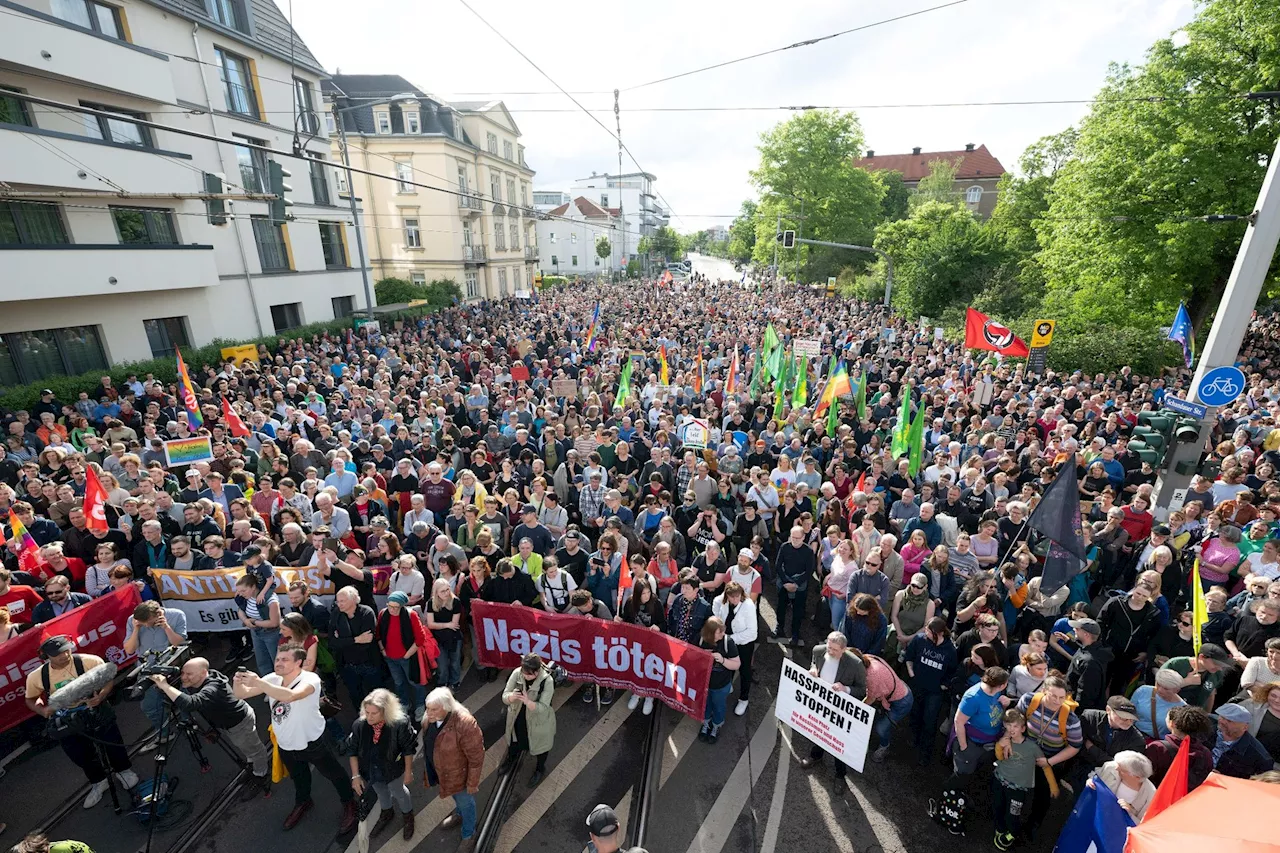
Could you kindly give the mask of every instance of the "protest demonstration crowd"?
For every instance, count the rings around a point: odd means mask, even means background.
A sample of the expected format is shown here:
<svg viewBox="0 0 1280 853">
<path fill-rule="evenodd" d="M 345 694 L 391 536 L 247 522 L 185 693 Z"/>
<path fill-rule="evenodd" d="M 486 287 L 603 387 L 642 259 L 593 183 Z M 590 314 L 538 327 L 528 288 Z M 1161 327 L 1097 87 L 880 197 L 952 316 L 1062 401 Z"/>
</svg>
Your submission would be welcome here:
<svg viewBox="0 0 1280 853">
<path fill-rule="evenodd" d="M 1189 373 L 1036 373 L 998 354 L 1006 341 L 977 349 L 875 304 L 696 276 L 690 280 L 553 287 L 526 298 L 463 305 L 366 334 L 286 340 L 236 364 L 182 365 L 177 386 L 135 376 L 60 401 L 47 391 L 28 411 L 1 411 L 0 510 L 6 546 L 0 577 L 0 651 L 32 634 L 42 664 L 25 675 L 25 710 L 54 719 L 49 700 L 65 684 L 105 662 L 47 624 L 113 595 L 130 603 L 122 649 L 140 659 L 189 645 L 180 679 L 155 675 L 141 702 L 156 744 L 174 738 L 168 706 L 202 712 L 253 765 L 246 799 L 270 794 L 273 751 L 288 770 L 295 799 L 285 830 L 308 815 L 313 770 L 338 790 L 342 833 L 376 810 L 375 836 L 395 821 L 407 840 L 417 832 L 409 792 L 423 780 L 457 806 L 446 822 L 473 846 L 485 747 L 479 725 L 455 695 L 467 667 L 503 684 L 508 748 L 534 757 L 533 786 L 543 778 L 557 728 L 550 695 L 568 676 L 559 646 L 494 665 L 472 608 L 499 604 L 653 631 L 710 655 L 699 739 L 713 745 L 753 701 L 753 661 L 772 641 L 818 680 L 875 712 L 867 773 L 904 773 L 943 760 L 952 773 L 939 790 L 918 792 L 919 806 L 947 831 L 986 834 L 1001 851 L 1041 832 L 1055 797 L 1111 796 L 1133 825 L 1165 804 L 1156 789 L 1172 773 L 1192 791 L 1211 775 L 1280 780 L 1280 320 L 1255 316 L 1239 362 L 1250 383 L 1238 401 L 1220 409 L 1206 456 L 1212 468 L 1158 521 L 1153 511 L 1157 471 L 1128 447 L 1142 412 L 1158 410 L 1166 394 L 1186 395 Z M 74 733 L 59 742 L 90 783 L 84 808 L 99 803 L 111 772 L 125 789 L 139 783 L 109 708 L 110 683 L 88 701 L 102 712 L 98 751 Z M 586 821 L 596 851 L 618 850 L 616 814 L 599 806 Z M 634 673 L 676 691 L 686 671 L 648 661 L 635 644 Z M 581 690 L 584 702 L 614 703 L 618 686 L 600 678 Z M 260 734 L 251 700 L 265 696 L 276 750 Z M 799 749 L 801 767 L 820 773 L 827 752 L 817 743 Z M 360 712 L 352 727 L 335 732 L 332 717 L 340 705 Z M 628 703 L 651 715 L 656 694 L 631 691 Z"/>
</svg>

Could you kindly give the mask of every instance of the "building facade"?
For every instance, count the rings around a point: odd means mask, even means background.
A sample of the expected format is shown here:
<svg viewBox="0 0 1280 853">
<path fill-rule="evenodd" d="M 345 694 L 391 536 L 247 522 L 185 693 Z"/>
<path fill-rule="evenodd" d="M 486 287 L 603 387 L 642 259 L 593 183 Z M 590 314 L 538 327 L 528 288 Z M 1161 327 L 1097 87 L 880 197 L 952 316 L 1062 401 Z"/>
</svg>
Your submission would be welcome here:
<svg viewBox="0 0 1280 853">
<path fill-rule="evenodd" d="M 547 212 L 547 216 L 537 222 L 537 239 L 542 251 L 540 266 L 544 273 L 563 275 L 597 276 L 625 268 L 626 262 L 621 246 L 622 221 L 616 208 L 606 209 L 581 196 Z M 610 242 L 610 254 L 602 258 L 597 252 L 597 243 L 602 236 Z"/>
<path fill-rule="evenodd" d="M 375 280 L 393 276 L 423 284 L 438 279 L 455 280 L 467 299 L 495 298 L 530 288 L 538 259 L 532 191 L 533 170 L 527 166 L 519 129 L 501 102 L 447 103 L 395 75 L 339 75 L 326 82 L 326 98 L 333 106 L 326 120 L 332 123 L 333 159 L 342 160 L 341 138 L 344 133 L 352 166 L 384 177 L 352 174 L 353 187 L 340 186 L 341 195 L 353 190 L 361 206 L 362 233 Z M 336 134 L 339 119 L 343 134 Z"/>
<path fill-rule="evenodd" d="M 317 113 L 324 70 L 271 0 L 3 0 L 4 23 L 0 27 L 0 254 L 7 262 L 0 298 L 0 387 L 171 354 L 174 346 L 273 335 L 307 323 L 347 316 L 366 305 L 360 272 L 353 262 L 352 218 L 337 197 L 325 128 Z M 212 190 L 244 195 L 267 192 L 272 161 L 290 172 L 291 221 L 272 220 L 265 200 L 226 200 L 219 204 L 199 196 Z M 140 124 L 138 120 L 269 147 L 270 153 L 236 144 L 210 141 Z M 56 102 L 54 107 L 20 99 L 23 94 Z M 72 107 L 97 109 L 110 115 L 76 112 Z"/>
<path fill-rule="evenodd" d="M 568 193 L 561 191 L 548 191 L 535 189 L 533 193 L 533 206 L 539 213 L 545 213 L 568 203 L 572 200 Z"/>
<path fill-rule="evenodd" d="M 955 164 L 957 168 L 954 185 L 957 199 L 963 200 L 967 208 L 980 218 L 988 218 L 994 210 L 998 198 L 997 187 L 1005 169 L 984 145 L 967 144 L 963 150 L 953 151 L 925 152 L 917 146 L 910 154 L 877 155 L 874 151 L 868 151 L 866 156 L 853 164 L 869 171 L 897 171 L 901 173 L 908 188 L 913 189 L 930 173 L 930 163 L 936 160 L 944 160 Z"/>
<path fill-rule="evenodd" d="M 584 197 L 602 208 L 620 209 L 625 225 L 624 245 L 628 259 L 637 259 L 640 238 L 651 235 L 657 228 L 667 225 L 671 216 L 658 202 L 652 186 L 657 177 L 649 173 L 638 172 L 619 175 L 597 174 L 593 172 L 591 176 L 577 180 L 567 191 L 572 198 Z"/>
</svg>

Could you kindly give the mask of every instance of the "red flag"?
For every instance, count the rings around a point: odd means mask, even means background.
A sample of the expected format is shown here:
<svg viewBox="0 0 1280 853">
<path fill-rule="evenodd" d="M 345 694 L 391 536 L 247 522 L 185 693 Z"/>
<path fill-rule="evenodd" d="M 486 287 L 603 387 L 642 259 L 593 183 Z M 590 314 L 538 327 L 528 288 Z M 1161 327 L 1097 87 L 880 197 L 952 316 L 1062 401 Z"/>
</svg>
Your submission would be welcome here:
<svg viewBox="0 0 1280 853">
<path fill-rule="evenodd" d="M 987 315 L 968 307 L 966 318 L 965 347 L 993 351 L 1007 356 L 1018 357 L 1026 357 L 1029 353 L 1027 345 L 1008 328 L 992 320 Z"/>
<path fill-rule="evenodd" d="M 88 465 L 85 470 L 86 480 L 83 510 L 86 518 L 86 527 L 91 530 L 107 531 L 109 526 L 106 517 L 105 508 L 107 501 L 107 494 L 100 481 L 93 465 Z"/>
<path fill-rule="evenodd" d="M 1178 753 L 1156 791 L 1143 818 L 1144 822 L 1149 820 L 1187 795 L 1189 786 L 1189 766 L 1190 736 L 1185 736 L 1179 747 Z"/>
<path fill-rule="evenodd" d="M 865 468 L 861 473 L 859 478 L 853 489 L 846 500 L 846 509 L 851 514 L 856 511 L 856 504 L 853 497 L 859 492 L 865 492 L 866 484 L 866 473 Z"/>
<path fill-rule="evenodd" d="M 224 396 L 221 401 L 222 405 L 222 411 L 228 430 L 233 437 L 246 437 L 250 436 L 251 432 L 240 417 L 237 415 L 227 399 Z"/>
</svg>

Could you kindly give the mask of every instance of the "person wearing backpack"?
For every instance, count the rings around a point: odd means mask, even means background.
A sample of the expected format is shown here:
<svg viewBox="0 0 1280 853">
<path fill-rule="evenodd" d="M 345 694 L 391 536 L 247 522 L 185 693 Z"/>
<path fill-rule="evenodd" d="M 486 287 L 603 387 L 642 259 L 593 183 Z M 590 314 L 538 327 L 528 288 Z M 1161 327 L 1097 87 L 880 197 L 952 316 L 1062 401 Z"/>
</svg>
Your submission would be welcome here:
<svg viewBox="0 0 1280 853">
<path fill-rule="evenodd" d="M 1084 743 L 1081 721 L 1076 713 L 1077 705 L 1070 697 L 1065 679 L 1055 674 L 1047 677 L 1038 692 L 1023 694 L 1016 707 L 1026 717 L 1026 736 L 1039 746 L 1048 763 L 1036 777 L 1028 829 L 1034 833 L 1048 812 L 1050 800 L 1058 795 L 1057 777 L 1065 778 Z"/>
<path fill-rule="evenodd" d="M 554 743 L 556 731 L 556 720 L 552 700 L 555 688 L 552 676 L 538 654 L 528 654 L 523 659 L 520 667 L 509 676 L 502 698 L 507 707 L 505 731 L 509 754 L 513 756 L 520 751 L 528 751 L 537 761 L 529 783 L 531 787 L 537 786 L 545 777 L 547 757 Z"/>
</svg>

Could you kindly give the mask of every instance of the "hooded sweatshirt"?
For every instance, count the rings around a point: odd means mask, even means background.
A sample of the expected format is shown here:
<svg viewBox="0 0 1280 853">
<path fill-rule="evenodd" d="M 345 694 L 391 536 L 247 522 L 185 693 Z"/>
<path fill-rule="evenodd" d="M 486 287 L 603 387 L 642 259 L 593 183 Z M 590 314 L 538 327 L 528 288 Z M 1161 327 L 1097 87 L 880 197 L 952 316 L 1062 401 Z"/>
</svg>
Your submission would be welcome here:
<svg viewBox="0 0 1280 853">
<path fill-rule="evenodd" d="M 1107 670 L 1115 656 L 1112 650 L 1100 641 L 1080 649 L 1073 658 L 1066 674 L 1069 690 L 1081 709 L 1102 709 L 1107 699 Z"/>
</svg>

